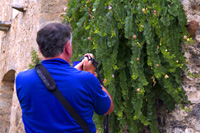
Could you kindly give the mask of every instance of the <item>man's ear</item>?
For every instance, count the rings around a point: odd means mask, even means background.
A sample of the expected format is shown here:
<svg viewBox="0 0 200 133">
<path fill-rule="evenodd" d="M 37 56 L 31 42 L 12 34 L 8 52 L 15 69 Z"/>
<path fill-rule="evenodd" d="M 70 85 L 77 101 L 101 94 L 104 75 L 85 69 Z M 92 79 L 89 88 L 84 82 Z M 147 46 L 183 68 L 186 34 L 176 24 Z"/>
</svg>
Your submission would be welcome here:
<svg viewBox="0 0 200 133">
<path fill-rule="evenodd" d="M 67 54 L 71 54 L 71 50 L 70 43 L 68 40 L 65 46 L 65 51 Z"/>
<path fill-rule="evenodd" d="M 42 54 L 40 47 L 38 45 L 38 48 L 41 54 Z"/>
</svg>

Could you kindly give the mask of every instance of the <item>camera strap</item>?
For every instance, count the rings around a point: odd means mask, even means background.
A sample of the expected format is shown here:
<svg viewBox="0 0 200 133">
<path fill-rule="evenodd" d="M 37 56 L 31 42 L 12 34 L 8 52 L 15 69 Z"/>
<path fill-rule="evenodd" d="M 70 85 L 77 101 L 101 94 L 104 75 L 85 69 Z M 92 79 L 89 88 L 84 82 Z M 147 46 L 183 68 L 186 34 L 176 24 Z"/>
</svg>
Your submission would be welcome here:
<svg viewBox="0 0 200 133">
<path fill-rule="evenodd" d="M 100 75 L 99 70 L 97 66 L 96 60 L 93 58 L 91 60 L 93 65 L 95 66 L 98 77 L 99 80 L 102 85 L 104 86 L 104 84 Z M 104 133 L 108 133 L 108 132 L 109 128 L 108 130 L 109 124 L 109 115 L 107 114 L 104 119 Z"/>
<path fill-rule="evenodd" d="M 86 133 L 91 133 L 90 129 L 89 128 L 86 123 L 82 118 L 70 104 L 67 100 L 62 94 L 56 86 L 56 84 L 54 80 L 48 71 L 44 66 L 45 65 L 39 64 L 38 63 L 35 67 L 35 70 L 38 75 L 48 90 L 54 94 L 59 101 L 70 115 L 84 131 Z"/>
</svg>

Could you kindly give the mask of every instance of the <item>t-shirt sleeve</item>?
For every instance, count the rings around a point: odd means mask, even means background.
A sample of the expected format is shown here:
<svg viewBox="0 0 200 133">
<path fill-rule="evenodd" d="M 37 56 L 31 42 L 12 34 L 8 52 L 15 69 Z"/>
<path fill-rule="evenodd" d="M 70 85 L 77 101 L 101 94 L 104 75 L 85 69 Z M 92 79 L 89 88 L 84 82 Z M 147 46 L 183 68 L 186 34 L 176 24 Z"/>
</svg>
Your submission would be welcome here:
<svg viewBox="0 0 200 133">
<path fill-rule="evenodd" d="M 102 115 L 106 113 L 109 109 L 111 104 L 111 101 L 107 93 L 103 91 L 100 83 L 98 79 L 92 74 L 90 74 L 88 80 L 89 87 L 90 95 L 94 103 L 94 110 L 98 115 Z"/>
<path fill-rule="evenodd" d="M 20 102 L 23 96 L 22 94 L 24 94 L 20 91 L 22 91 L 22 82 L 23 84 L 22 76 L 22 72 L 20 72 L 16 77 L 15 82 L 16 86 L 16 90 L 17 96 Z"/>
</svg>

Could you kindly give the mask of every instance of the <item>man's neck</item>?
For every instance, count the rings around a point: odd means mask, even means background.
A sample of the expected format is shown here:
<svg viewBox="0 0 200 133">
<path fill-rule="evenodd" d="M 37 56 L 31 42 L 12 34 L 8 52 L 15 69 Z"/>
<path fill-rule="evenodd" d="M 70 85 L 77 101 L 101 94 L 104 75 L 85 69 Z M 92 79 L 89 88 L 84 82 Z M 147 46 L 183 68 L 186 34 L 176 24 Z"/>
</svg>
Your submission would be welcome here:
<svg viewBox="0 0 200 133">
<path fill-rule="evenodd" d="M 68 62 L 69 64 L 70 62 L 70 58 L 68 58 L 62 54 L 54 57 L 44 57 L 44 60 L 46 60 L 58 58 L 62 59 Z"/>
</svg>

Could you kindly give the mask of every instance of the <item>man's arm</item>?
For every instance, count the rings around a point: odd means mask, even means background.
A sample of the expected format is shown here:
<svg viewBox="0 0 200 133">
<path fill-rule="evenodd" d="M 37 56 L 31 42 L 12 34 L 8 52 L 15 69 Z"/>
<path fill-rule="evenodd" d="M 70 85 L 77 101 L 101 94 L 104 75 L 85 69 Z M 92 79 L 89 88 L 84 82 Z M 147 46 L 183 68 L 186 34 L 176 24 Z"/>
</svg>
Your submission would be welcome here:
<svg viewBox="0 0 200 133">
<path fill-rule="evenodd" d="M 108 114 L 112 113 L 114 109 L 114 104 L 111 96 L 104 86 L 102 84 L 101 87 L 102 85 L 102 90 L 107 93 L 111 101 L 111 104 L 109 109 L 105 114 L 105 115 Z"/>
<path fill-rule="evenodd" d="M 75 68 L 79 69 L 77 70 L 87 71 L 93 74 L 95 73 L 95 68 L 92 63 L 92 61 L 88 61 L 88 60 L 86 57 L 84 60 L 75 66 Z M 102 90 L 108 95 L 111 101 L 111 104 L 109 109 L 105 114 L 105 115 L 108 114 L 112 113 L 114 109 L 114 104 L 111 96 L 104 86 L 102 84 L 101 87 L 102 85 Z M 92 54 L 85 54 L 85 56 L 89 57 L 90 55 L 93 59 L 94 58 Z"/>
</svg>

